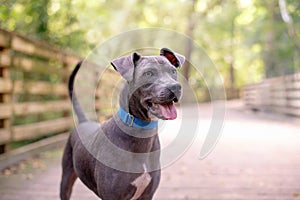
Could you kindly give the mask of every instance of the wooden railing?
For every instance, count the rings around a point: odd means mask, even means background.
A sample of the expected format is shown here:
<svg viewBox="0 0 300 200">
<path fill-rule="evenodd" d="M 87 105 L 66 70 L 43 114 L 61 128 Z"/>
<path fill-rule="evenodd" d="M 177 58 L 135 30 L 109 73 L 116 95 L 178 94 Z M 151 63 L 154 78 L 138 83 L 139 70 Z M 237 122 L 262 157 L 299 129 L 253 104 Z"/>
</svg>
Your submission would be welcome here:
<svg viewBox="0 0 300 200">
<path fill-rule="evenodd" d="M 82 59 L 78 56 L 74 55 L 43 42 L 27 38 L 17 34 L 0 29 L 0 153 L 5 151 L 11 142 L 38 138 L 68 131 L 74 124 L 71 112 L 71 106 L 67 91 L 67 83 L 69 74 L 77 62 Z M 103 88 L 108 88 L 105 95 L 97 95 L 95 98 L 97 99 L 96 108 L 99 113 L 105 116 L 110 115 L 111 111 L 107 103 L 109 98 L 111 98 L 111 85 L 116 83 L 119 77 L 114 71 L 106 70 L 110 77 L 102 80 L 100 90 L 97 94 L 103 94 Z"/>
<path fill-rule="evenodd" d="M 245 105 L 249 108 L 253 110 L 258 110 L 270 112 L 275 112 L 283 114 L 295 116 L 300 117 L 300 73 L 296 73 L 296 74 L 273 78 L 267 79 L 260 83 L 248 85 L 244 87 L 243 92 L 243 98 Z"/>
</svg>

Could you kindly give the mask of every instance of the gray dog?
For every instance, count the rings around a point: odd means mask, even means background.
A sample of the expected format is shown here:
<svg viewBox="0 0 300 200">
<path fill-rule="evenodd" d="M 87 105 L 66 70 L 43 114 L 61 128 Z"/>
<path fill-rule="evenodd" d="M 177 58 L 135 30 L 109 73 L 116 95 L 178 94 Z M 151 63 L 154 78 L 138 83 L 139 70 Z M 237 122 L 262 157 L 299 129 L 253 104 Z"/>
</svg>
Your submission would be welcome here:
<svg viewBox="0 0 300 200">
<path fill-rule="evenodd" d="M 164 47 L 160 52 L 160 56 L 142 56 L 136 53 L 116 59 L 111 63 L 115 69 L 121 74 L 126 81 L 120 95 L 120 102 L 119 111 L 109 120 L 101 124 L 88 120 L 78 102 L 76 97 L 73 93 L 73 86 L 75 77 L 81 65 L 81 62 L 76 66 L 69 79 L 69 91 L 75 112 L 78 118 L 79 124 L 71 134 L 66 145 L 63 157 L 62 166 L 63 170 L 61 182 L 60 194 L 61 200 L 66 200 L 70 199 L 73 185 L 77 177 L 91 190 L 99 197 L 104 200 L 127 200 L 131 199 L 148 200 L 152 199 L 160 180 L 160 172 L 159 155 L 160 145 L 157 133 L 157 119 L 170 120 L 177 118 L 177 113 L 173 102 L 178 102 L 181 96 L 181 86 L 177 80 L 177 69 L 184 63 L 184 57 Z"/>
</svg>

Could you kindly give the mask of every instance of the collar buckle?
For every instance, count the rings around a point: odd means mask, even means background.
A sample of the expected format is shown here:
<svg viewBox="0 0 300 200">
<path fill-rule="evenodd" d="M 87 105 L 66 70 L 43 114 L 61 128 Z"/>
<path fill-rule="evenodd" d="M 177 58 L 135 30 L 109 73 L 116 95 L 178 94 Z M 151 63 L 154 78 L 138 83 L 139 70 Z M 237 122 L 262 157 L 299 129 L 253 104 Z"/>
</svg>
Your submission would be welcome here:
<svg viewBox="0 0 300 200">
<path fill-rule="evenodd" d="M 126 124 L 127 124 L 131 127 L 133 127 L 134 121 L 134 116 L 129 113 L 127 113 L 125 120 Z"/>
<path fill-rule="evenodd" d="M 158 121 L 154 121 L 148 122 L 142 121 L 141 119 L 137 118 L 126 111 L 120 106 L 119 109 L 118 114 L 120 118 L 123 123 L 130 127 L 140 128 L 148 130 L 157 128 L 158 124 Z"/>
</svg>

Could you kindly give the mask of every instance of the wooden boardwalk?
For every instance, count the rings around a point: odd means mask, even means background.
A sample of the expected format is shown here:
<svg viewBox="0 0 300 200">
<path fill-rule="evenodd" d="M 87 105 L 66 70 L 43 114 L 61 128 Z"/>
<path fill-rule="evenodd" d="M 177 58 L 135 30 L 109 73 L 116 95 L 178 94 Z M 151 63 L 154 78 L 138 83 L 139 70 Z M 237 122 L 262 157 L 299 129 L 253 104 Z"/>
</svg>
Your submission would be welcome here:
<svg viewBox="0 0 300 200">
<path fill-rule="evenodd" d="M 221 138 L 212 153 L 202 161 L 198 159 L 199 154 L 205 135 L 210 124 L 210 105 L 200 105 L 200 117 L 199 136 L 185 154 L 172 165 L 163 169 L 161 183 L 154 199 L 161 200 L 167 199 L 174 200 L 192 199 L 199 200 L 239 200 L 300 200 L 300 121 L 294 119 L 262 114 L 256 114 L 242 110 L 239 102 L 229 102 L 227 108 L 226 119 Z M 61 149 L 56 149 L 50 152 L 43 153 L 39 158 L 34 158 L 20 164 L 16 167 L 3 171 L 0 177 L 0 200 L 51 200 L 58 199 L 59 184 L 61 173 L 60 165 Z M 98 199 L 77 180 L 74 190 L 72 200 L 88 200 Z M 166 145 L 170 139 L 162 134 L 162 143 Z M 191 112 L 194 112 L 194 108 L 190 107 Z M 177 122 L 171 122 L 170 129 L 172 124 Z"/>
</svg>

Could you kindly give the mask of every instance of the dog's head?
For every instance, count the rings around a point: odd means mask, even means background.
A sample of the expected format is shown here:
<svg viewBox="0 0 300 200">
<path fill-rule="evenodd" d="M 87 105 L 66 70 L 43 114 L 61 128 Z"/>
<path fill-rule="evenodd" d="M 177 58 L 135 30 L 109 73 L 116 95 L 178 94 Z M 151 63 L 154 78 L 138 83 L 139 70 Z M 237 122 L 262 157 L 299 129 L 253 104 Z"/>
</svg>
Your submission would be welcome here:
<svg viewBox="0 0 300 200">
<path fill-rule="evenodd" d="M 122 57 L 112 61 L 113 66 L 126 80 L 129 86 L 129 107 L 131 114 L 144 119 L 149 119 L 158 118 L 166 120 L 176 119 L 177 115 L 176 109 L 174 103 L 178 102 L 181 96 L 182 92 L 181 86 L 177 80 L 177 68 L 181 67 L 185 59 L 182 55 L 176 53 L 164 47 L 160 52 L 160 56 L 142 56 L 137 53 L 133 53 L 128 56 Z"/>
</svg>

